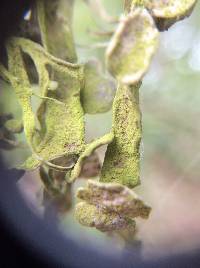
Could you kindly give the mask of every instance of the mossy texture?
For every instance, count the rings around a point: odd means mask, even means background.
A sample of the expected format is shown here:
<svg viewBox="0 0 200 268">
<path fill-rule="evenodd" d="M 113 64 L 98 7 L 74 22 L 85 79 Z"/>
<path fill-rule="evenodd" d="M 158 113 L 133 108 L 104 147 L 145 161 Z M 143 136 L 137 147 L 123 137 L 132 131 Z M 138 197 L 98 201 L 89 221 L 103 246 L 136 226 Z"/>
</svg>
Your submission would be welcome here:
<svg viewBox="0 0 200 268">
<path fill-rule="evenodd" d="M 77 193 L 77 197 L 84 201 L 77 204 L 75 211 L 75 215 L 78 221 L 82 224 L 86 226 L 94 227 L 102 231 L 113 231 L 135 228 L 135 223 L 134 218 L 139 217 L 148 218 L 151 209 L 142 202 L 133 191 L 119 184 L 111 183 L 101 183 L 94 181 L 89 180 L 86 188 L 79 188 Z"/>
<path fill-rule="evenodd" d="M 197 2 L 197 0 L 148 0 L 133 0 L 132 3 L 132 9 L 137 8 L 139 5 L 144 7 L 148 9 L 155 21 L 160 31 L 166 30 L 177 21 L 181 20 L 190 15 Z"/>
<path fill-rule="evenodd" d="M 109 144 L 106 153 L 102 169 L 100 180 L 102 182 L 117 182 L 132 188 L 140 183 L 139 174 L 140 176 L 140 143 L 142 134 L 141 119 L 141 114 L 139 108 L 139 85 L 130 87 L 125 85 L 119 84 L 113 105 L 113 122 L 112 129 L 114 136 L 113 142 Z"/>
<path fill-rule="evenodd" d="M 106 60 L 108 69 L 113 76 L 119 81 L 124 84 L 133 85 L 141 80 L 148 68 L 152 58 L 156 50 L 158 43 L 158 38 L 159 34 L 157 29 L 151 16 L 147 10 L 142 8 L 137 8 L 126 16 L 121 18 L 121 21 L 114 35 L 111 40 L 106 52 Z"/>
<path fill-rule="evenodd" d="M 134 229 L 135 231 L 135 221 L 128 218 L 121 218 L 119 214 L 115 213 L 107 213 L 100 210 L 95 206 L 90 204 L 88 204 L 85 202 L 81 202 L 76 205 L 75 210 L 75 217 L 80 223 L 81 224 L 87 227 L 94 227 L 99 230 L 103 232 L 108 232 L 126 229 Z"/>
<path fill-rule="evenodd" d="M 77 58 L 74 42 L 72 24 L 74 0 L 37 0 L 37 17 L 41 36 L 42 46 L 25 38 L 12 38 L 7 42 L 8 70 L 0 64 L 0 74 L 2 78 L 11 84 L 22 110 L 22 124 L 14 120 L 12 115 L 0 115 L 0 146 L 8 149 L 13 148 L 17 145 L 14 133 L 19 133 L 23 129 L 32 154 L 23 165 L 23 169 L 30 170 L 40 166 L 40 177 L 44 185 L 44 206 L 48 209 L 49 201 L 63 215 L 72 205 L 72 183 L 79 177 L 87 160 L 95 165 L 95 169 L 91 174 L 98 174 L 101 166 L 95 155 L 95 150 L 101 146 L 108 144 L 101 172 L 99 182 L 89 180 L 86 186 L 77 190 L 77 198 L 81 200 L 75 207 L 75 216 L 80 223 L 86 226 L 94 227 L 103 232 L 112 231 L 129 231 L 135 235 L 135 218 L 140 217 L 144 219 L 148 219 L 151 209 L 131 189 L 140 184 L 140 145 L 142 136 L 141 115 L 139 104 L 139 90 L 142 78 L 148 69 L 158 44 L 159 30 L 165 30 L 175 22 L 189 15 L 193 9 L 197 0 L 124 0 L 124 8 L 125 14 L 120 19 L 118 27 L 111 40 L 106 51 L 106 65 L 108 70 L 116 80 L 117 91 L 113 79 L 104 75 L 96 62 L 91 61 L 85 64 L 76 64 Z M 85 140 L 85 132 L 84 113 L 92 114 L 106 112 L 112 107 L 112 128 L 111 132 L 87 144 Z M 98 1 L 86 1 L 98 15 L 99 14 L 107 21 L 117 22 L 109 17 Z M 35 88 L 31 83 L 36 80 L 32 79 L 30 70 L 28 70 L 25 58 L 31 58 L 31 64 L 35 66 L 38 78 L 38 84 Z M 32 102 L 33 95 L 40 99 L 39 107 L 33 111 Z"/>
<path fill-rule="evenodd" d="M 11 83 L 16 92 L 18 99 L 23 110 L 23 122 L 25 134 L 29 145 L 31 147 L 33 154 L 22 167 L 26 169 L 31 169 L 35 168 L 44 161 L 49 161 L 63 155 L 69 155 L 78 154 L 84 149 L 84 125 L 83 110 L 80 101 L 80 91 L 83 75 L 82 66 L 65 62 L 54 57 L 49 54 L 39 45 L 29 40 L 21 38 L 14 38 L 8 43 L 9 70 Z M 33 94 L 31 86 L 23 64 L 21 50 L 29 55 L 33 59 L 39 76 L 40 96 L 43 101 L 38 111 L 37 118 L 40 124 L 39 130 L 36 126 L 36 117 L 32 110 L 31 99 Z M 57 76 L 64 77 L 61 84 L 60 79 L 56 92 L 49 91 L 50 77 L 47 66 L 50 66 L 56 72 Z M 63 91 L 58 91 L 61 86 Z"/>
<path fill-rule="evenodd" d="M 120 184 L 114 183 L 102 183 L 90 180 L 87 182 L 87 187 L 83 188 L 79 188 L 77 193 L 77 197 L 86 202 L 90 204 L 94 205 L 99 208 L 99 209 L 108 213 L 112 212 L 117 213 L 122 217 L 126 217 L 133 218 L 140 217 L 145 219 L 148 218 L 150 211 L 151 210 L 149 206 L 145 205 L 143 201 L 134 193 L 134 191 Z"/>
<path fill-rule="evenodd" d="M 32 109 L 31 100 L 32 95 L 31 86 L 24 65 L 21 50 L 13 40 L 10 40 L 7 45 L 8 59 L 8 65 L 9 75 L 8 77 L 12 86 L 15 91 L 16 96 L 19 103 L 22 109 L 23 117 L 23 121 L 24 131 L 26 136 L 27 142 L 31 148 L 33 143 L 35 132 L 36 134 L 36 124 L 35 117 L 34 113 Z"/>
</svg>

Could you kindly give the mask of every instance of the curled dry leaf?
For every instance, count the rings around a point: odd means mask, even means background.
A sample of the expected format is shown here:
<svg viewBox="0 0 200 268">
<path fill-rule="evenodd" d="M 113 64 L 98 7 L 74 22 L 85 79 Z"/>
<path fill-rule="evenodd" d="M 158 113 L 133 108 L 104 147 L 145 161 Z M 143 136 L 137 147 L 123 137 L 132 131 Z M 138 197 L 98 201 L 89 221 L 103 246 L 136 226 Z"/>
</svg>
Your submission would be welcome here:
<svg viewBox="0 0 200 268">
<path fill-rule="evenodd" d="M 160 31 L 166 30 L 177 21 L 181 20 L 190 15 L 193 10 L 194 7 L 197 2 L 197 0 L 133 0 L 132 3 L 132 8 L 139 6 L 137 5 L 141 5 L 146 8 L 147 8 L 152 15 Z"/>
<path fill-rule="evenodd" d="M 85 201 L 77 203 L 75 211 L 75 216 L 80 223 L 86 226 L 94 227 L 102 231 L 110 231 L 128 229 L 132 228 L 135 229 L 135 223 L 134 218 L 137 217 L 148 218 L 151 209 L 142 202 L 132 190 L 126 187 L 119 184 L 111 183 L 101 183 L 94 181 L 89 180 L 86 188 L 79 188 L 77 193 L 77 197 Z"/>
<path fill-rule="evenodd" d="M 140 81 L 146 72 L 148 68 L 155 51 L 157 47 L 159 34 L 157 29 L 151 16 L 147 10 L 142 8 L 137 8 L 126 16 L 121 18 L 121 21 L 107 49 L 106 54 L 107 67 L 111 74 L 119 81 L 125 84 L 132 85 Z"/>
</svg>

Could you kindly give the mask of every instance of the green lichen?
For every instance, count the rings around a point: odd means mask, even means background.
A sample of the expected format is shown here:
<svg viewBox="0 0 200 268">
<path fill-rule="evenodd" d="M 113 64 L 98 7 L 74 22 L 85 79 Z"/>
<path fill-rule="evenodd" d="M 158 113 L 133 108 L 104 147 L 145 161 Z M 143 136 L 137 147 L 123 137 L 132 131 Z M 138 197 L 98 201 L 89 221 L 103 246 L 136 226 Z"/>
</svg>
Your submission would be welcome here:
<svg viewBox="0 0 200 268">
<path fill-rule="evenodd" d="M 76 205 L 75 210 L 75 218 L 83 225 L 87 227 L 94 227 L 99 230 L 103 232 L 107 232 L 126 229 L 134 229 L 135 231 L 135 221 L 128 218 L 122 218 L 116 213 L 107 213 L 100 210 L 95 206 L 90 204 L 88 204 L 85 202 L 81 202 Z"/>
<path fill-rule="evenodd" d="M 81 90 L 81 102 L 85 113 L 92 114 L 103 113 L 108 111 L 111 109 L 116 89 L 115 84 L 112 80 L 107 77 L 104 76 L 99 69 L 98 62 L 91 61 L 84 65 L 84 71 L 85 79 L 84 86 Z"/>
<path fill-rule="evenodd" d="M 148 69 L 158 43 L 158 30 L 165 30 L 176 21 L 189 15 L 197 1 L 193 0 L 124 0 L 124 10 L 126 15 L 120 18 L 119 25 L 106 51 L 106 61 L 108 69 L 117 81 L 118 87 L 116 93 L 113 80 L 105 76 L 94 62 L 89 62 L 84 65 L 75 63 L 77 59 L 72 26 L 74 0 L 37 0 L 37 12 L 39 28 L 37 34 L 43 46 L 24 38 L 12 38 L 7 42 L 8 70 L 0 64 L 0 74 L 4 80 L 11 83 L 22 110 L 22 125 L 17 123 L 12 116 L 0 116 L 0 147 L 8 149 L 15 148 L 17 144 L 14 133 L 20 132 L 23 126 L 27 142 L 31 150 L 32 154 L 23 165 L 23 169 L 33 169 L 40 166 L 40 177 L 44 186 L 44 207 L 48 210 L 49 204 L 53 204 L 62 215 L 71 207 L 72 201 L 71 191 L 73 182 L 82 174 L 84 165 L 94 155 L 97 148 L 108 144 L 99 181 L 89 181 L 86 187 L 77 189 L 77 197 L 82 200 L 75 206 L 75 216 L 80 223 L 86 226 L 94 227 L 101 231 L 123 231 L 129 230 L 135 235 L 135 217 L 148 219 L 151 209 L 131 189 L 140 184 L 140 144 L 142 135 L 141 116 L 139 105 L 139 89 L 142 78 Z M 113 111 L 112 131 L 86 145 L 85 138 L 84 113 L 94 114 L 108 111 L 112 105 Z M 106 21 L 117 22 L 116 18 L 110 17 L 102 6 L 99 0 L 85 0 L 93 11 Z M 31 58 L 39 78 L 38 86 L 31 85 L 32 78 L 26 62 L 26 58 Z M 35 113 L 32 107 L 32 95 L 40 99 L 39 107 Z M 100 165 L 97 157 L 91 160 L 96 166 L 99 172 Z M 39 90 L 35 90 L 36 86 Z"/>
<path fill-rule="evenodd" d="M 163 18 L 181 18 L 188 15 L 188 12 L 191 13 L 193 9 L 193 8 L 197 2 L 197 0 L 151 0 L 146 0 L 144 4 L 148 9 L 152 11 L 153 16 Z"/>
<path fill-rule="evenodd" d="M 122 83 L 131 85 L 136 83 L 141 80 L 148 68 L 151 61 L 151 59 L 154 54 L 158 44 L 158 32 L 154 24 L 154 22 L 151 16 L 146 9 L 138 8 L 126 16 L 122 18 L 120 23 L 107 49 L 106 56 L 107 65 L 108 69 L 115 78 Z"/>
<path fill-rule="evenodd" d="M 153 17 L 160 31 L 166 30 L 177 21 L 181 20 L 190 15 L 197 2 L 197 0 L 148 0 L 133 0 L 131 9 L 133 10 L 135 8 L 141 3 L 143 7 L 147 8 Z"/>
<path fill-rule="evenodd" d="M 81 202 L 76 205 L 75 212 L 75 216 L 80 223 L 86 226 L 98 228 L 101 231 L 115 231 L 129 229 L 135 229 L 135 218 L 137 217 L 148 218 L 151 209 L 142 202 L 133 191 L 124 186 L 120 184 L 112 183 L 101 183 L 94 181 L 88 180 L 86 188 L 79 188 L 77 193 L 77 197 L 82 200 Z"/>
<path fill-rule="evenodd" d="M 143 201 L 134 193 L 134 191 L 120 184 L 114 183 L 102 183 L 90 180 L 87 183 L 87 187 L 83 188 L 79 188 L 77 193 L 77 197 L 91 205 L 95 206 L 100 210 L 107 213 L 117 213 L 122 218 L 129 218 L 134 219 L 132 218 L 140 217 L 146 219 L 148 218 L 151 210 L 149 206 L 145 205 Z"/>
<path fill-rule="evenodd" d="M 9 75 L 8 77 L 12 86 L 15 91 L 18 101 L 22 109 L 23 117 L 23 122 L 24 130 L 26 137 L 28 143 L 31 148 L 34 142 L 34 136 L 36 133 L 36 126 L 35 117 L 34 113 L 32 109 L 31 100 L 32 95 L 31 86 L 25 69 L 21 52 L 19 47 L 11 40 L 10 40 L 7 45 L 8 59 L 8 67 Z"/>
<path fill-rule="evenodd" d="M 141 115 L 139 107 L 139 85 L 130 87 L 125 85 L 119 84 L 113 105 L 113 121 L 112 130 L 114 135 L 114 139 L 108 146 L 104 160 L 100 180 L 102 182 L 117 182 L 132 188 L 140 183 L 139 175 L 140 171 L 140 143 L 142 134 L 141 119 Z"/>
<path fill-rule="evenodd" d="M 13 38 L 9 43 L 8 47 L 9 69 L 11 83 L 15 91 L 23 110 L 23 122 L 25 134 L 29 145 L 32 150 L 33 154 L 22 167 L 24 168 L 31 169 L 35 168 L 41 163 L 52 160 L 62 155 L 69 155 L 78 154 L 84 149 L 84 125 L 83 110 L 80 101 L 80 90 L 83 78 L 82 67 L 81 65 L 72 64 L 56 58 L 49 54 L 39 45 L 29 40 L 21 38 Z M 40 92 L 40 96 L 44 99 L 38 111 L 37 117 L 40 123 L 40 129 L 36 129 L 36 124 L 35 115 L 32 110 L 31 102 L 31 98 L 33 94 L 31 86 L 23 64 L 21 50 L 29 55 L 34 61 L 39 76 Z M 52 70 L 56 73 L 57 77 L 64 78 L 59 80 L 58 90 L 48 92 L 50 81 L 49 74 L 47 70 L 47 66 L 51 66 Z"/>
</svg>

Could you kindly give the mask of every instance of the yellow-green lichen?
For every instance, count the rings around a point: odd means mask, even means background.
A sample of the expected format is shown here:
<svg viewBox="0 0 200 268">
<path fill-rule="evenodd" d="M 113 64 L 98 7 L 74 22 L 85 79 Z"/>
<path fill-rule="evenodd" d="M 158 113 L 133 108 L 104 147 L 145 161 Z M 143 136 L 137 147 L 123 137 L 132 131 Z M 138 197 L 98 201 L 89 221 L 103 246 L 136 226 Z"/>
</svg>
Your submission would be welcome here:
<svg viewBox="0 0 200 268">
<path fill-rule="evenodd" d="M 90 180 L 87 182 L 87 187 L 83 188 L 79 188 L 77 193 L 77 197 L 91 205 L 95 206 L 100 210 L 107 213 L 117 213 L 122 219 L 127 217 L 133 219 L 139 217 L 146 219 L 148 218 L 151 210 L 149 206 L 145 205 L 143 201 L 134 193 L 134 191 L 120 184 L 114 183 L 102 183 Z"/>
<path fill-rule="evenodd" d="M 132 86 L 132 87 L 120 84 L 119 84 L 113 105 L 113 122 L 112 129 L 114 136 L 113 142 L 109 144 L 107 148 L 101 173 L 100 182 L 117 182 L 132 188 L 140 183 L 139 174 L 140 176 L 140 143 L 142 134 L 141 119 L 141 115 L 139 107 L 139 86 Z"/>
<path fill-rule="evenodd" d="M 85 202 L 81 202 L 76 205 L 75 210 L 75 218 L 83 225 L 89 227 L 94 227 L 99 230 L 103 232 L 107 232 L 126 229 L 135 229 L 135 221 L 131 219 L 127 218 L 123 218 L 119 215 L 116 213 L 107 213 L 100 210 L 95 206 L 90 204 L 88 204 Z"/>
<path fill-rule="evenodd" d="M 151 16 L 147 10 L 141 8 L 137 8 L 126 16 L 121 18 L 121 21 L 107 49 L 106 53 L 106 57 L 107 65 L 108 69 L 115 78 L 122 83 L 132 85 L 140 81 L 143 76 L 146 72 L 149 66 L 152 57 L 157 47 L 158 43 L 158 31 Z"/>
<path fill-rule="evenodd" d="M 75 210 L 75 216 L 78 221 L 83 225 L 91 227 L 95 227 L 101 231 L 116 231 L 128 229 L 131 230 L 131 229 L 135 230 L 135 217 L 141 217 L 147 219 L 151 210 L 148 206 L 143 203 L 137 196 L 133 191 L 122 185 L 114 183 L 101 183 L 96 181 L 88 180 L 86 188 L 79 188 L 77 192 L 77 197 L 82 200 L 81 202 L 76 205 Z"/>
<path fill-rule="evenodd" d="M 166 30 L 177 21 L 181 20 L 190 15 L 193 10 L 194 7 L 197 2 L 197 0 L 141 0 L 143 1 L 137 0 L 133 0 L 132 3 L 132 9 L 136 8 L 138 6 L 138 2 L 142 2 L 142 6 L 148 9 L 151 14 L 153 17 L 160 31 Z"/>
<path fill-rule="evenodd" d="M 21 51 L 19 47 L 16 43 L 11 40 L 10 40 L 7 45 L 8 59 L 8 67 L 10 83 L 15 91 L 18 101 L 22 109 L 23 115 L 23 122 L 24 130 L 28 144 L 32 148 L 33 141 L 36 129 L 35 115 L 32 109 L 31 100 L 32 95 L 31 86 L 24 65 Z"/>
</svg>

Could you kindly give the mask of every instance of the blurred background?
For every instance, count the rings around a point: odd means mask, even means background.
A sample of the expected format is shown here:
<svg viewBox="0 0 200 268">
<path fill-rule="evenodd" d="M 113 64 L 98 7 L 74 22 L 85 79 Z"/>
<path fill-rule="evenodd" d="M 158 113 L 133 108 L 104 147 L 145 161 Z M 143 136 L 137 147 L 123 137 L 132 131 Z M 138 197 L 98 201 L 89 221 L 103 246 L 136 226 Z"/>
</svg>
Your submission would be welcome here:
<svg viewBox="0 0 200 268">
<path fill-rule="evenodd" d="M 188 250 L 200 245 L 200 126 L 199 121 L 200 111 L 200 4 L 199 2 L 189 18 L 177 23 L 168 30 L 160 35 L 160 44 L 149 71 L 145 77 L 140 92 L 140 99 L 143 118 L 143 139 L 141 147 L 141 185 L 135 189 L 152 208 L 152 212 L 149 219 L 144 221 L 138 220 L 138 228 L 137 239 L 142 241 L 142 252 L 146 258 L 156 253 L 163 254 L 170 254 L 182 250 Z M 111 31 L 116 28 L 116 24 L 110 24 L 101 20 L 97 13 L 91 11 L 83 0 L 76 0 L 74 19 L 74 26 L 75 40 L 79 61 L 84 62 L 97 57 L 104 67 L 104 51 L 109 39 L 95 36 L 92 32 L 101 31 Z M 95 230 L 80 226 L 73 218 L 73 212 L 69 212 L 63 219 L 61 223 L 61 229 L 77 238 L 104 248 L 105 243 L 113 248 L 120 249 L 125 245 L 118 237 L 105 235 Z M 27 174 L 19 181 L 19 186 L 30 205 L 36 211 L 41 211 L 41 185 L 37 171 Z M 111 112 L 103 114 L 85 116 L 88 141 L 110 131 L 111 125 Z M 1 82 L 5 89 L 0 92 L 0 105 L 3 112 L 12 112 L 19 117 L 21 112 L 11 88 Z M 14 151 L 4 152 L 4 159 L 11 167 L 23 162 L 30 152 L 26 149 L 22 148 Z M 105 0 L 101 2 L 111 16 L 119 16 L 123 11 L 123 5 L 121 0 Z M 73 188 L 85 182 L 83 180 L 79 180 Z M 102 161 L 104 152 L 100 149 L 99 153 Z M 23 142 L 24 136 L 19 134 L 18 138 Z"/>
</svg>

